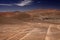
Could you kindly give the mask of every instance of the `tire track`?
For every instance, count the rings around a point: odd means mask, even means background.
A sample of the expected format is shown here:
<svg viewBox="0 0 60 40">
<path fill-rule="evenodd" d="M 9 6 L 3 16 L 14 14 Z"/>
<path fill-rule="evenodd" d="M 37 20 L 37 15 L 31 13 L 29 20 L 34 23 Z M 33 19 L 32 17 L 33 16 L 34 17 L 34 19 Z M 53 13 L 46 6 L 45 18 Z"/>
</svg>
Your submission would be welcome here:
<svg viewBox="0 0 60 40">
<path fill-rule="evenodd" d="M 10 39 L 14 38 L 23 33 L 26 33 L 24 32 L 28 29 L 26 29 L 22 30 L 20 33 L 20 31 L 16 34 L 6 40 L 12 40 Z"/>
<path fill-rule="evenodd" d="M 49 25 L 46 35 L 45 40 L 49 40 L 48 34 L 49 36 L 50 33 L 50 29 L 52 25 Z"/>
<path fill-rule="evenodd" d="M 38 29 L 36 28 L 33 29 L 26 34 L 25 36 L 18 40 L 22 40 L 31 34 L 31 33 L 36 31 Z"/>
</svg>

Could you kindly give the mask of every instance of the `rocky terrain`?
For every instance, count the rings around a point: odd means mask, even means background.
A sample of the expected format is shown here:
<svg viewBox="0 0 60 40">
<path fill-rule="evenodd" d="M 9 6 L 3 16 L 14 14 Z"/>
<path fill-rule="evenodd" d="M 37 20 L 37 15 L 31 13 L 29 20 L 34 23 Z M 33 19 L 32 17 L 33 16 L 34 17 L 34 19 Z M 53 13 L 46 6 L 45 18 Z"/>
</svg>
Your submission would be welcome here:
<svg viewBox="0 0 60 40">
<path fill-rule="evenodd" d="M 0 12 L 0 40 L 60 40 L 60 10 L 50 9 L 37 9 L 39 10 L 34 10 L 22 12 L 18 11 L 12 12 Z"/>
</svg>

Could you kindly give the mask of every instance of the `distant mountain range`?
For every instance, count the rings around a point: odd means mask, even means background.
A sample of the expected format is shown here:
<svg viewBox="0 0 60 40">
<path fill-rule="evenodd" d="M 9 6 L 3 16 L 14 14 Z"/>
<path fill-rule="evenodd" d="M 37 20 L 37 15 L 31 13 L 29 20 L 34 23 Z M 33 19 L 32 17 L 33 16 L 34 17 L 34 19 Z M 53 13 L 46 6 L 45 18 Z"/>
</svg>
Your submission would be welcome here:
<svg viewBox="0 0 60 40">
<path fill-rule="evenodd" d="M 50 9 L 39 9 L 37 10 L 33 10 L 22 12 L 18 11 L 12 12 L 0 12 L 0 23 L 5 22 L 7 21 L 9 24 L 9 20 L 11 22 L 15 21 L 14 22 L 14 23 L 18 21 L 30 21 L 34 22 L 32 21 L 38 22 L 42 21 L 51 22 L 55 23 L 58 22 L 60 23 L 59 19 L 60 21 L 60 10 Z M 13 20 L 14 21 L 12 21 L 12 20 Z"/>
<path fill-rule="evenodd" d="M 43 14 L 45 15 L 53 13 L 55 14 L 57 12 L 60 12 L 60 10 L 48 9 L 40 9 L 36 10 L 32 10 L 23 12 L 18 11 L 10 12 L 0 12 L 0 16 L 12 16 L 17 15 L 22 13 L 33 14 L 37 14 L 37 15 L 42 13 Z M 57 13 L 57 14 L 58 14 L 59 13 Z"/>
</svg>

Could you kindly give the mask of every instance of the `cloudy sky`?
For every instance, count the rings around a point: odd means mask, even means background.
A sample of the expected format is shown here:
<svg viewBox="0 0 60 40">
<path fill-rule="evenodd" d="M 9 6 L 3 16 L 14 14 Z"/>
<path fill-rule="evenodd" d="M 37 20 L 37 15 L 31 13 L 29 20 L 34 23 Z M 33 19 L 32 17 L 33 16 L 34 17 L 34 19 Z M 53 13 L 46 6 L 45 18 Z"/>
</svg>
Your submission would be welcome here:
<svg viewBox="0 0 60 40">
<path fill-rule="evenodd" d="M 0 11 L 22 11 L 27 10 L 38 9 L 41 8 L 39 9 L 49 8 L 60 9 L 60 1 L 58 0 L 0 0 Z"/>
</svg>

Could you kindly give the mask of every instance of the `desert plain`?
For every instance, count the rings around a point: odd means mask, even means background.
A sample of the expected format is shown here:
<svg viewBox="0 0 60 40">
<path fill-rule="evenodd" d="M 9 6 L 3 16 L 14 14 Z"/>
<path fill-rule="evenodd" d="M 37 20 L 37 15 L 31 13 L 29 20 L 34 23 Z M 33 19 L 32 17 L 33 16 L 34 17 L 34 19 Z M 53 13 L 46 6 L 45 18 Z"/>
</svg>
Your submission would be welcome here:
<svg viewBox="0 0 60 40">
<path fill-rule="evenodd" d="M 10 12 L 0 12 L 0 40 L 60 40 L 60 10 L 52 9 L 37 9 L 39 10 L 34 10 L 22 12 L 18 11 Z"/>
</svg>

